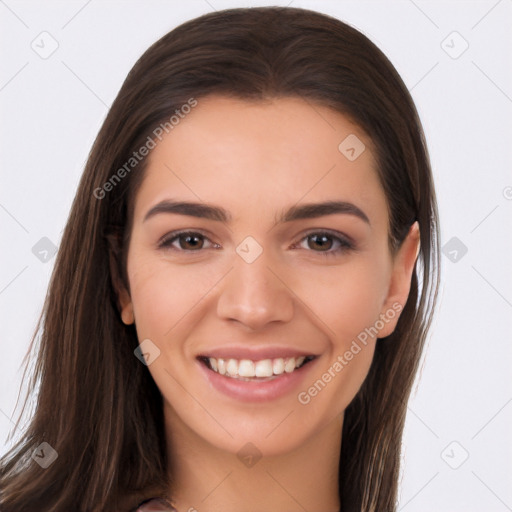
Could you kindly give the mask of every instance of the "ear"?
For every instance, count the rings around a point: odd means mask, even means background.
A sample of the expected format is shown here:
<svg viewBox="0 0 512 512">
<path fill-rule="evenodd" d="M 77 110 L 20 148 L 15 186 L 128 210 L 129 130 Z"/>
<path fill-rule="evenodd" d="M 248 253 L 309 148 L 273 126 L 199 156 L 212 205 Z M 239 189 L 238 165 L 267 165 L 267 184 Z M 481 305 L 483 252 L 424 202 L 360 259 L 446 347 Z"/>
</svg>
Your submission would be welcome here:
<svg viewBox="0 0 512 512">
<path fill-rule="evenodd" d="M 121 277 L 119 269 L 119 252 L 118 240 L 109 239 L 109 262 L 112 286 L 113 286 L 117 301 L 117 306 L 124 324 L 129 325 L 134 323 L 134 317 L 133 306 L 130 295 Z"/>
<path fill-rule="evenodd" d="M 134 318 L 133 307 L 130 296 L 128 292 L 124 286 L 121 286 L 116 292 L 118 296 L 119 301 L 121 318 L 124 324 L 129 325 L 134 323 Z"/>
<path fill-rule="evenodd" d="M 410 291 L 412 275 L 419 252 L 420 248 L 420 235 L 418 222 L 416 220 L 411 227 L 406 237 L 395 255 L 393 264 L 392 273 L 387 296 L 384 302 L 380 317 L 384 316 L 386 321 L 383 328 L 379 330 L 378 338 L 382 338 L 388 336 L 395 330 L 400 314 L 407 301 Z M 390 311 L 393 311 L 393 317 L 390 319 Z"/>
</svg>

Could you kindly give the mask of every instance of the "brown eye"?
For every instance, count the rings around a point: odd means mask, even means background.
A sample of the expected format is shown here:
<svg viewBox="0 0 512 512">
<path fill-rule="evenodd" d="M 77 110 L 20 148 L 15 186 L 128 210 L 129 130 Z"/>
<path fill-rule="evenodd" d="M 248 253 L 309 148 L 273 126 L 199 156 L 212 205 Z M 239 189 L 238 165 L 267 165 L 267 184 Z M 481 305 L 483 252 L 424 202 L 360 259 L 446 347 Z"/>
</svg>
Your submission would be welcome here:
<svg viewBox="0 0 512 512">
<path fill-rule="evenodd" d="M 199 236 L 195 234 L 190 235 L 186 234 L 181 234 L 183 235 L 178 235 L 177 239 L 179 240 L 180 244 L 180 248 L 187 250 L 201 249 L 204 243 L 204 241 L 200 235 Z"/>
<path fill-rule="evenodd" d="M 352 250 L 355 248 L 353 244 L 343 237 L 337 236 L 329 232 L 312 232 L 305 236 L 301 241 L 302 242 L 306 241 L 307 248 L 314 252 L 321 253 L 325 256 L 335 255 Z"/>
<path fill-rule="evenodd" d="M 311 242 L 314 242 L 308 244 L 310 248 L 314 249 L 317 248 L 321 251 L 327 251 L 333 246 L 333 242 L 332 238 L 327 235 L 323 235 L 315 234 L 316 235 L 311 235 L 306 238 Z"/>
<path fill-rule="evenodd" d="M 168 248 L 168 249 L 186 252 L 198 252 L 204 248 L 205 241 L 209 239 L 198 232 L 183 231 L 185 232 L 171 233 L 165 236 L 159 244 L 158 248 Z"/>
</svg>

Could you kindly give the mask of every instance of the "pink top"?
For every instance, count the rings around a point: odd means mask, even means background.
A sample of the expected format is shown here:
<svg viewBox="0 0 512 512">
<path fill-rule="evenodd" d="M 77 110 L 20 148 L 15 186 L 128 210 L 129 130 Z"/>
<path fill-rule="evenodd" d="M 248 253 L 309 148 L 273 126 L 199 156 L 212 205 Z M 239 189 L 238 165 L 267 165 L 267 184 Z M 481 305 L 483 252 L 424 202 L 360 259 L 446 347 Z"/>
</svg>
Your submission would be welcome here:
<svg viewBox="0 0 512 512">
<path fill-rule="evenodd" d="M 177 512 L 175 508 L 164 498 L 150 498 L 152 499 L 145 500 L 141 503 L 139 505 L 133 512 Z"/>
</svg>

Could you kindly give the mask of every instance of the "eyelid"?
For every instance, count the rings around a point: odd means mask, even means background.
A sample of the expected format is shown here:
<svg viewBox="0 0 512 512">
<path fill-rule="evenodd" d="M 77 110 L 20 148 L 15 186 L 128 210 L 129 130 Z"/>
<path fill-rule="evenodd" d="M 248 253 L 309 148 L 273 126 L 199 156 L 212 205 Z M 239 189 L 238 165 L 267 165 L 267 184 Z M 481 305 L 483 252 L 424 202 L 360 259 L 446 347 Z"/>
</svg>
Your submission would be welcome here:
<svg viewBox="0 0 512 512">
<path fill-rule="evenodd" d="M 339 240 L 346 243 L 346 244 L 355 246 L 355 240 L 350 236 L 338 231 L 330 229 L 324 228 L 311 228 L 301 235 L 303 237 L 298 241 L 300 241 L 309 236 L 316 234 L 322 235 L 322 234 L 330 236 Z"/>
</svg>

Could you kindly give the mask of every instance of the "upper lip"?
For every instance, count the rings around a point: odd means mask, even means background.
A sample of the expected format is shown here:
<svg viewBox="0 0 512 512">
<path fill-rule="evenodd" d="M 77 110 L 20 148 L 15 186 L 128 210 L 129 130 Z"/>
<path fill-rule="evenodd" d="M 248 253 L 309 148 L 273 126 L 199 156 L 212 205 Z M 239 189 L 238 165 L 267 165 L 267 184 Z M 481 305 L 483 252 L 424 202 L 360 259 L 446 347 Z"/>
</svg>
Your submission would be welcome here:
<svg viewBox="0 0 512 512">
<path fill-rule="evenodd" d="M 231 346 L 227 346 L 206 350 L 197 355 L 198 359 L 202 357 L 219 359 L 220 358 L 225 359 L 250 360 L 257 361 L 267 359 L 271 359 L 291 357 L 310 356 L 317 356 L 311 352 L 310 352 L 290 347 L 282 347 L 276 346 L 255 348 Z"/>
</svg>

